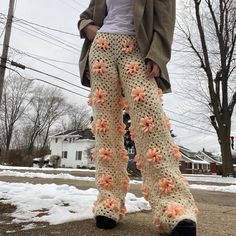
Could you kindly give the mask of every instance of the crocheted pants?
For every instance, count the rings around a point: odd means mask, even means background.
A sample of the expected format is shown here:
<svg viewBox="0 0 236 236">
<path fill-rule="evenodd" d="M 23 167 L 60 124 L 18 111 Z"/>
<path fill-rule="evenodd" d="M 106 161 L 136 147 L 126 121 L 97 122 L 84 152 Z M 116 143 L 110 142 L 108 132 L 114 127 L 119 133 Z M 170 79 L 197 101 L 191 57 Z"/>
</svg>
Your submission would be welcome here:
<svg viewBox="0 0 236 236">
<path fill-rule="evenodd" d="M 94 204 L 93 210 L 95 215 L 100 215 L 108 217 L 118 222 L 124 216 L 126 211 L 125 204 L 125 196 L 129 188 L 129 179 L 127 173 L 127 168 L 128 154 L 124 147 L 125 124 L 123 123 L 122 112 L 124 109 L 130 114 L 131 120 L 131 125 L 129 129 L 132 138 L 135 142 L 137 153 L 136 160 L 137 166 L 141 171 L 143 179 L 142 191 L 146 200 L 148 200 L 153 210 L 153 222 L 159 232 L 163 232 L 170 233 L 180 220 L 187 219 L 196 220 L 197 209 L 192 196 L 189 190 L 188 183 L 181 174 L 179 170 L 179 160 L 181 156 L 178 145 L 172 143 L 170 132 L 170 124 L 162 109 L 162 94 L 154 79 L 150 79 L 146 78 L 146 66 L 134 36 L 98 33 L 95 38 L 91 46 L 89 58 L 91 85 L 91 93 L 89 97 L 89 103 L 92 107 L 94 120 L 92 124 L 92 131 L 95 135 L 96 145 L 92 153 L 96 166 L 96 182 L 99 192 L 97 200 Z"/>
</svg>

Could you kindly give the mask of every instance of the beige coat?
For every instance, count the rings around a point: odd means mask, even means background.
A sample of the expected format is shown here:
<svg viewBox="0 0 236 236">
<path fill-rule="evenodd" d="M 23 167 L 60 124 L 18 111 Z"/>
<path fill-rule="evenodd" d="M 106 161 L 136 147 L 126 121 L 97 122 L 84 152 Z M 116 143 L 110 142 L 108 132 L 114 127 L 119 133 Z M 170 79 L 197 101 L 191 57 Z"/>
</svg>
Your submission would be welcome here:
<svg viewBox="0 0 236 236">
<path fill-rule="evenodd" d="M 175 22 L 176 0 L 134 0 L 134 21 L 137 41 L 142 54 L 146 59 L 150 59 L 157 63 L 161 70 L 160 78 L 156 78 L 158 86 L 162 88 L 164 92 L 170 92 L 170 85 L 168 72 L 166 67 L 171 55 L 171 46 L 173 39 L 173 35 Z M 106 0 L 91 0 L 89 7 L 80 15 L 80 19 L 78 25 L 81 37 L 85 39 L 82 49 L 79 63 L 80 67 L 80 75 L 82 84 L 86 86 L 90 86 L 88 67 L 88 56 L 91 43 L 86 37 L 83 30 L 88 24 L 94 24 L 101 27 L 106 14 Z"/>
</svg>

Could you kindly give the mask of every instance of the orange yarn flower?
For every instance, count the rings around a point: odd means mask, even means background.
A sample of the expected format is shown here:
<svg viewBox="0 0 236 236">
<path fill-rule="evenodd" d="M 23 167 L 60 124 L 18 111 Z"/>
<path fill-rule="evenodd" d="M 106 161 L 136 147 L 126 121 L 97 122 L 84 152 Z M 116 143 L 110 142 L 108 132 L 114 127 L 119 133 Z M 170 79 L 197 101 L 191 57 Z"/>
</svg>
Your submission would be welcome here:
<svg viewBox="0 0 236 236">
<path fill-rule="evenodd" d="M 138 102 L 143 101 L 146 93 L 145 94 L 145 89 L 142 87 L 137 87 L 132 89 L 131 96 L 133 97 L 134 101 Z"/>
<path fill-rule="evenodd" d="M 87 102 L 89 106 L 92 106 L 93 104 L 93 98 L 91 92 L 88 96 L 88 101 Z"/>
<path fill-rule="evenodd" d="M 130 180 L 128 176 L 127 175 L 123 181 L 123 188 L 126 189 L 124 190 L 128 192 L 130 188 L 129 180 L 130 182 Z"/>
<path fill-rule="evenodd" d="M 103 201 L 103 205 L 107 208 L 112 209 L 110 210 L 114 210 L 118 208 L 117 202 L 113 199 L 111 198 L 109 198 Z"/>
<path fill-rule="evenodd" d="M 122 48 L 123 46 L 122 51 L 126 54 L 131 53 L 134 49 L 134 44 L 133 40 L 129 39 L 125 39 L 122 43 Z"/>
<path fill-rule="evenodd" d="M 164 125 L 167 127 L 165 128 L 171 129 L 171 125 L 169 120 L 167 116 L 164 114 L 163 117 Z"/>
<path fill-rule="evenodd" d="M 142 161 L 139 155 L 136 155 L 134 159 L 135 160 L 137 169 L 140 170 L 142 166 Z"/>
<path fill-rule="evenodd" d="M 112 159 L 112 151 L 108 148 L 102 148 L 99 150 L 99 154 L 102 160 L 107 161 L 111 161 Z"/>
<path fill-rule="evenodd" d="M 108 42 L 107 38 L 103 37 L 101 37 L 97 39 L 96 43 L 98 48 L 103 50 L 107 50 L 109 47 L 109 40 Z"/>
<path fill-rule="evenodd" d="M 96 152 L 95 148 L 91 149 L 90 151 L 92 159 L 92 161 L 95 161 L 96 157 Z"/>
<path fill-rule="evenodd" d="M 162 155 L 160 150 L 157 148 L 152 148 L 148 150 L 146 156 L 147 156 L 147 160 L 152 163 L 154 164 L 158 164 L 160 163 L 162 159 Z"/>
<path fill-rule="evenodd" d="M 143 194 L 144 198 L 144 199 L 148 201 L 149 194 L 149 190 L 148 187 L 143 184 L 142 185 L 141 190 Z"/>
<path fill-rule="evenodd" d="M 193 209 L 194 213 L 196 216 L 199 215 L 200 212 L 197 206 L 196 205 Z"/>
<path fill-rule="evenodd" d="M 97 103 L 102 103 L 106 101 L 107 97 L 107 92 L 101 89 L 96 89 L 94 93 L 94 101 Z"/>
<path fill-rule="evenodd" d="M 175 160 L 179 161 L 181 157 L 181 153 L 178 145 L 174 144 L 172 144 L 171 150 L 172 148 L 171 152 L 172 150 L 172 154 L 175 159 Z"/>
<path fill-rule="evenodd" d="M 158 184 L 160 191 L 164 193 L 165 194 L 170 194 L 172 191 L 173 193 L 173 191 L 175 187 L 174 181 L 172 179 L 168 178 L 163 178 L 159 180 Z"/>
<path fill-rule="evenodd" d="M 93 203 L 92 212 L 95 213 L 96 205 L 97 205 L 97 201 L 96 201 Z"/>
<path fill-rule="evenodd" d="M 125 216 L 127 211 L 126 208 L 127 207 L 121 207 L 120 210 L 120 217 L 121 219 Z"/>
<path fill-rule="evenodd" d="M 126 126 L 123 122 L 118 125 L 118 130 L 121 135 L 124 135 L 126 132 Z"/>
<path fill-rule="evenodd" d="M 92 122 L 91 125 L 91 131 L 95 136 L 96 132 L 96 126 L 95 122 Z"/>
<path fill-rule="evenodd" d="M 129 161 L 128 160 L 128 153 L 126 149 L 124 149 L 120 151 L 120 155 L 122 160 L 125 162 Z"/>
<path fill-rule="evenodd" d="M 123 97 L 118 97 L 118 103 L 121 108 L 121 109 L 125 109 L 125 110 L 128 114 L 130 109 L 129 108 L 128 101 Z"/>
<path fill-rule="evenodd" d="M 162 103 L 163 99 L 163 93 L 162 89 L 158 88 L 157 88 L 156 92 L 157 91 L 156 93 Z"/>
<path fill-rule="evenodd" d="M 164 225 L 160 223 L 160 221 L 158 219 L 154 218 L 153 221 L 153 225 L 157 228 L 159 232 L 163 232 L 164 230 Z"/>
<path fill-rule="evenodd" d="M 112 176 L 108 176 L 104 175 L 99 179 L 99 185 L 104 188 L 107 189 L 111 188 L 113 184 L 113 181 Z"/>
<path fill-rule="evenodd" d="M 134 141 L 137 136 L 136 133 L 135 128 L 131 125 L 129 128 L 130 136 L 131 134 L 131 139 Z"/>
<path fill-rule="evenodd" d="M 146 116 L 146 117 L 140 119 L 140 124 L 141 128 L 144 133 L 151 132 L 154 130 L 154 125 L 155 127 L 153 120 L 153 118 L 151 117 Z"/>
<path fill-rule="evenodd" d="M 96 122 L 96 131 L 103 133 L 106 133 L 108 130 L 108 121 L 104 119 L 98 119 Z"/>
<path fill-rule="evenodd" d="M 165 213 L 168 218 L 175 218 L 179 216 L 181 216 L 185 213 L 185 209 L 184 208 L 181 204 L 177 203 L 170 203 L 167 207 L 165 211 Z"/>
<path fill-rule="evenodd" d="M 102 61 L 104 60 L 99 59 L 101 60 L 97 59 L 99 60 L 96 60 L 92 66 L 92 70 L 95 75 L 103 75 L 107 70 L 107 64 Z"/>
<path fill-rule="evenodd" d="M 129 63 L 127 65 L 126 63 L 125 70 L 126 68 L 126 73 L 131 75 L 136 74 L 138 73 L 139 69 L 139 63 L 134 61 Z"/>
</svg>

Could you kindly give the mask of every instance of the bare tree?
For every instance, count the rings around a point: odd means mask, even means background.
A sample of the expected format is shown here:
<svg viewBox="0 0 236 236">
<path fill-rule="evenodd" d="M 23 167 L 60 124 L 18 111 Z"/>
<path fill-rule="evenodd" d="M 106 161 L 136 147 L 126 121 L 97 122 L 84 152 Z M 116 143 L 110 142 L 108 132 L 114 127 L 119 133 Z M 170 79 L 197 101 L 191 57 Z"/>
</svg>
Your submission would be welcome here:
<svg viewBox="0 0 236 236">
<path fill-rule="evenodd" d="M 29 92 L 32 86 L 32 82 L 29 80 L 25 80 L 18 76 L 13 76 L 7 78 L 4 84 L 4 88 L 3 92 L 2 103 L 0 109 L 0 118 L 2 134 L 2 141 L 6 150 L 8 151 L 10 147 L 14 130 L 17 123 L 22 116 L 25 112 L 31 100 Z"/>
<path fill-rule="evenodd" d="M 28 124 L 25 128 L 25 132 L 26 136 L 27 144 L 26 143 L 28 153 L 32 153 L 36 140 L 40 136 L 41 141 L 42 139 L 41 147 L 44 147 L 47 143 L 48 138 L 50 129 L 57 120 L 66 113 L 66 107 L 65 100 L 61 93 L 58 89 L 52 89 L 45 87 L 37 87 L 34 91 L 34 96 L 31 103 L 31 109 L 28 115 Z"/>
<path fill-rule="evenodd" d="M 91 114 L 89 109 L 87 106 L 83 105 L 71 104 L 73 105 L 69 105 L 68 112 L 68 125 L 67 129 L 77 130 L 82 129 L 82 130 L 88 127 L 91 122 Z"/>
<path fill-rule="evenodd" d="M 231 80 L 235 79 L 236 60 L 235 57 L 236 31 L 236 2 L 233 0 L 193 0 L 192 13 L 193 20 L 191 23 L 179 24 L 179 28 L 184 35 L 189 47 L 191 48 L 195 55 L 195 68 L 196 66 L 196 57 L 202 71 L 207 82 L 208 92 L 202 89 L 203 94 L 208 102 L 208 105 L 211 112 L 210 119 L 211 123 L 217 134 L 221 150 L 223 163 L 223 176 L 229 176 L 234 174 L 231 149 L 230 142 L 232 117 L 236 101 L 236 94 L 235 87 L 231 89 L 230 84 Z M 232 85 L 235 86 L 235 81 Z"/>
</svg>

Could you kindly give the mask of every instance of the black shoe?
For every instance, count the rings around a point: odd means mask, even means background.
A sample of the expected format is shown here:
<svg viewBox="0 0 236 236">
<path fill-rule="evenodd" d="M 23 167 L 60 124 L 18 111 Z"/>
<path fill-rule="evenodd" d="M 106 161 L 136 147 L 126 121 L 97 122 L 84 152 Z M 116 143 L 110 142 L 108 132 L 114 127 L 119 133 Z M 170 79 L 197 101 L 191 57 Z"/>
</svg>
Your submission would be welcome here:
<svg viewBox="0 0 236 236">
<path fill-rule="evenodd" d="M 96 225 L 98 228 L 105 229 L 111 229 L 115 227 L 116 225 L 116 221 L 114 221 L 114 220 L 104 216 L 96 216 Z"/>
<path fill-rule="evenodd" d="M 184 220 L 183 220 L 178 223 L 178 224 L 173 230 L 171 234 L 171 236 L 196 236 L 196 223 L 190 220 L 186 220 L 188 219 Z"/>
</svg>

